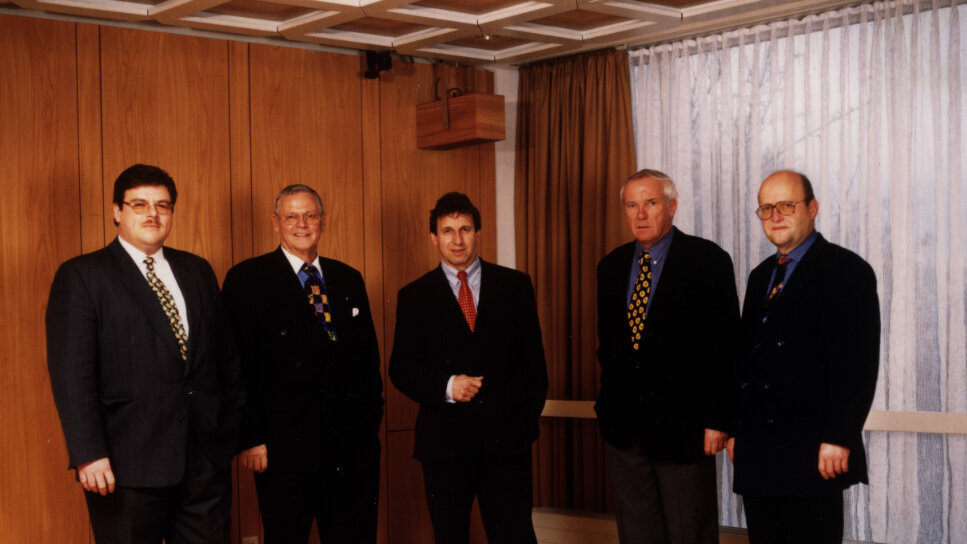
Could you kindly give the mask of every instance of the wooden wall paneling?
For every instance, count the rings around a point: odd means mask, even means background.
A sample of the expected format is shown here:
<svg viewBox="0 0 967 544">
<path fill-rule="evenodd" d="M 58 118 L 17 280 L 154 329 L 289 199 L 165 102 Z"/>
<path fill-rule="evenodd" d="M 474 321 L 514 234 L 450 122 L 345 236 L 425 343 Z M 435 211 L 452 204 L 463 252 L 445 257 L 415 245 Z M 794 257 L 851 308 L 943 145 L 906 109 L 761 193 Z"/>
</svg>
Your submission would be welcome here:
<svg viewBox="0 0 967 544">
<path fill-rule="evenodd" d="M 288 184 L 301 183 L 314 188 L 322 197 L 326 214 L 324 231 L 319 246 L 319 254 L 341 260 L 362 271 L 364 264 L 363 185 L 361 151 L 361 103 L 357 57 L 307 50 L 252 44 L 250 48 L 251 87 L 252 179 L 255 253 L 260 254 L 278 247 L 278 235 L 272 230 L 270 218 L 278 191 Z"/>
<path fill-rule="evenodd" d="M 496 206 L 496 164 L 495 145 L 491 143 L 476 145 L 478 154 L 479 174 L 477 191 L 479 196 L 475 201 L 484 222 L 484 227 L 481 232 L 480 257 L 493 263 L 497 261 Z M 489 218 L 489 224 L 485 218 Z"/>
<path fill-rule="evenodd" d="M 421 464 L 411 457 L 414 443 L 414 431 L 389 431 L 387 435 L 388 487 L 389 531 L 389 544 L 429 543 L 434 540 L 428 509 L 423 488 L 423 476 Z"/>
<path fill-rule="evenodd" d="M 112 224 L 110 202 L 104 199 L 104 182 L 101 158 L 101 120 L 100 51 L 100 26 L 78 23 L 76 27 L 77 41 L 77 84 L 78 156 L 80 191 L 82 253 L 95 251 L 106 245 L 105 232 L 105 223 Z"/>
<path fill-rule="evenodd" d="M 232 263 L 232 236 L 230 170 L 228 41 L 111 27 L 101 27 L 101 55 L 103 126 L 103 164 L 105 180 L 105 199 L 110 202 L 115 176 L 135 162 L 154 164 L 166 170 L 175 181 L 179 193 L 171 234 L 166 244 L 207 258 L 221 279 Z M 116 232 L 111 221 L 105 221 L 109 240 Z"/>
<path fill-rule="evenodd" d="M 236 263 L 255 255 L 253 240 L 253 227 L 251 149 L 252 140 L 250 110 L 251 94 L 250 96 L 249 45 L 244 42 L 229 41 L 228 45 L 229 61 L 229 94 L 231 173 L 232 262 Z"/>
<path fill-rule="evenodd" d="M 81 209 L 79 203 L 76 36 L 74 23 L 0 15 L 0 103 L 5 108 L 0 129 L 0 162 L 3 166 L 3 197 L 0 201 L 0 387 L 6 394 L 0 395 L 3 435 L 0 444 L 0 455 L 7 467 L 0 490 L 0 542 L 36 542 L 87 543 L 89 531 L 82 490 L 67 469 L 68 459 L 59 421 L 52 398 L 46 365 L 44 316 L 50 284 L 58 264 L 81 253 Z"/>
<path fill-rule="evenodd" d="M 232 264 L 237 263 L 254 255 L 252 234 L 254 221 L 252 207 L 250 99 L 249 84 L 249 51 L 247 43 L 231 41 L 228 44 L 230 167 L 232 243 Z M 260 529 L 260 517 L 254 481 L 254 472 L 241 468 L 236 459 L 233 466 L 232 542 L 240 542 L 247 537 L 258 537 Z"/>
<path fill-rule="evenodd" d="M 375 327 L 381 351 L 381 374 L 385 388 L 387 382 L 386 365 L 388 353 L 385 349 L 387 333 L 384 327 L 384 306 L 382 243 L 382 190 L 380 174 L 380 109 L 378 80 L 359 78 L 361 99 L 361 151 L 363 182 L 363 233 L 365 256 L 363 271 Z M 382 446 L 378 528 L 378 542 L 384 544 L 389 541 L 387 488 L 388 461 L 386 427 L 385 423 L 381 426 L 380 437 Z M 365 71 L 365 56 L 359 56 L 359 72 Z"/>
</svg>

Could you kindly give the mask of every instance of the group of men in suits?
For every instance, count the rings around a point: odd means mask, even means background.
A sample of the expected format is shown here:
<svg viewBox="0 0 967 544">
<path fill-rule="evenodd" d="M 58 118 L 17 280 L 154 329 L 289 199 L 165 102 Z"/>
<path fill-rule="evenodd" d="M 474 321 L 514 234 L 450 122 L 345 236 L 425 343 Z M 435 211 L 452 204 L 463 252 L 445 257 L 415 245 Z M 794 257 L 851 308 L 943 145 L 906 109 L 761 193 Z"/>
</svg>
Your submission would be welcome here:
<svg viewBox="0 0 967 544">
<path fill-rule="evenodd" d="M 227 543 L 230 537 L 231 459 L 237 451 L 241 465 L 253 470 L 266 543 L 307 543 L 314 519 L 323 542 L 374 543 L 376 539 L 380 452 L 378 434 L 383 413 L 379 348 L 362 274 L 345 264 L 318 255 L 317 246 L 325 226 L 323 205 L 318 193 L 306 185 L 289 185 L 278 194 L 271 220 L 280 242 L 276 251 L 241 262 L 228 271 L 220 294 L 212 267 L 201 257 L 163 246 L 171 228 L 177 194 L 173 179 L 159 167 L 137 164 L 124 171 L 115 182 L 113 203 L 118 235 L 106 248 L 64 262 L 55 274 L 47 309 L 48 368 L 72 466 L 84 491 L 97 543 Z M 467 542 L 471 503 L 478 496 L 488 534 L 493 542 L 537 542 L 531 522 L 530 451 L 547 390 L 547 373 L 533 290 L 526 274 L 481 261 L 477 255 L 481 215 L 465 195 L 453 192 L 441 198 L 431 213 L 431 242 L 441 252 L 441 266 L 401 290 L 390 374 L 399 388 L 421 404 L 414 456 L 424 464 L 428 503 L 438 542 Z"/>
<path fill-rule="evenodd" d="M 712 242 L 682 233 L 672 225 L 678 203 L 675 182 L 659 170 L 642 170 L 629 177 L 620 193 L 634 241 L 611 251 L 598 266 L 598 325 L 601 386 L 596 408 L 611 474 L 621 543 L 718 543 L 715 454 L 725 448 L 734 463 L 734 490 L 742 496 L 751 543 L 841 543 L 843 531 L 843 490 L 858 482 L 868 483 L 865 452 L 861 432 L 874 395 L 879 355 L 879 311 L 874 270 L 857 255 L 824 239 L 814 228 L 819 205 L 807 176 L 783 170 L 766 177 L 759 189 L 757 215 L 767 238 L 778 250 L 750 273 L 741 318 L 730 256 Z"/>
<path fill-rule="evenodd" d="M 276 251 L 238 263 L 228 272 L 220 294 L 213 270 L 204 259 L 163 245 L 171 229 L 177 192 L 171 176 L 155 166 L 133 165 L 116 178 L 113 200 L 118 236 L 104 249 L 66 261 L 55 274 L 47 309 L 48 366 L 70 458 L 87 501 L 97 543 L 223 543 L 229 541 L 230 461 L 237 451 L 241 465 L 254 471 L 266 543 L 306 543 L 314 519 L 324 542 L 375 542 L 383 403 L 378 344 L 363 278 L 357 270 L 316 253 L 326 220 L 320 195 L 306 185 L 289 185 L 278 194 L 271 220 L 280 242 Z M 752 542 L 838 542 L 843 534 L 842 489 L 867 479 L 861 428 L 871 405 L 878 364 L 879 317 L 875 275 L 859 256 L 826 241 L 814 228 L 819 205 L 805 175 L 779 171 L 762 182 L 756 212 L 777 251 L 750 275 L 741 319 L 731 258 L 714 243 L 683 233 L 672 225 L 678 202 L 674 181 L 657 170 L 641 170 L 626 181 L 620 193 L 634 241 L 610 252 L 598 266 L 598 324 L 601 388 L 596 408 L 610 466 L 621 542 L 690 543 L 718 542 L 715 454 L 726 448 L 735 465 L 735 491 L 742 494 Z M 528 275 L 479 259 L 481 215 L 466 195 L 448 192 L 430 211 L 430 239 L 442 263 L 400 290 L 389 374 L 396 388 L 418 403 L 414 456 L 421 464 L 436 543 L 467 543 L 471 505 L 477 499 L 488 538 L 493 543 L 537 543 L 531 517 L 531 450 L 549 384 L 534 293 Z"/>
</svg>

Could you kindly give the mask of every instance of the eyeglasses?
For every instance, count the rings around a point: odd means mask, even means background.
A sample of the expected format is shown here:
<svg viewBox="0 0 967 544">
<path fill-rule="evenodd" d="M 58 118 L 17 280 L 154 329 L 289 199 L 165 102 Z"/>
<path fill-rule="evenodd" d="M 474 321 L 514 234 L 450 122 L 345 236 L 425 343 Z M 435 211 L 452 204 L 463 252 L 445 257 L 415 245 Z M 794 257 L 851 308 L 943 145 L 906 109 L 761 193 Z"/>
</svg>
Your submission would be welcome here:
<svg viewBox="0 0 967 544">
<path fill-rule="evenodd" d="M 791 215 L 795 212 L 796 206 L 799 203 L 805 202 L 805 198 L 804 200 L 794 201 L 781 201 L 774 204 L 767 204 L 761 206 L 755 210 L 755 214 L 762 220 L 766 220 L 771 218 L 774 210 L 778 210 L 780 215 L 787 216 Z"/>
<path fill-rule="evenodd" d="M 303 221 L 310 225 L 315 225 L 320 223 L 322 218 L 322 214 L 312 212 L 301 214 L 292 213 L 279 217 L 282 223 L 287 226 L 293 226 L 298 224 Z"/>
<path fill-rule="evenodd" d="M 171 215 L 173 212 L 174 204 L 168 201 L 161 201 L 153 203 L 154 204 L 145 201 L 138 200 L 131 202 L 124 201 L 121 203 L 130 206 L 134 213 L 141 215 L 147 214 L 153 205 L 154 208 L 159 215 Z"/>
</svg>

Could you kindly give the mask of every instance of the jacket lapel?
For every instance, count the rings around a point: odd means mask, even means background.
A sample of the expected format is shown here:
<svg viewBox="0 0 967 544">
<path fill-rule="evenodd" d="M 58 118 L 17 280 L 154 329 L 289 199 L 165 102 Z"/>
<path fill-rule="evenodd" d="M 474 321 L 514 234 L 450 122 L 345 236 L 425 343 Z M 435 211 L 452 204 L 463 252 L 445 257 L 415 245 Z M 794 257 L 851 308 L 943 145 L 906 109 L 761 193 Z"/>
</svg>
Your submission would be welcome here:
<svg viewBox="0 0 967 544">
<path fill-rule="evenodd" d="M 471 333 L 465 317 L 457 299 L 454 295 L 441 264 L 433 272 L 435 278 L 432 284 L 433 293 L 430 294 L 430 300 L 439 300 L 443 301 L 443 310 L 448 315 L 447 319 L 452 322 L 458 322 L 462 324 L 462 330 L 468 333 Z M 481 272 L 481 299 L 484 298 L 486 280 L 485 277 L 485 272 L 482 268 Z M 480 320 L 480 313 L 479 309 L 483 306 L 483 299 L 476 304 L 478 309 L 477 314 L 476 330 L 479 330 Z M 484 263 L 481 261 L 482 267 Z"/>
<path fill-rule="evenodd" d="M 205 333 L 201 329 L 202 300 L 199 290 L 200 279 L 194 276 L 177 253 L 169 250 L 165 254 L 165 258 L 169 263 L 187 307 L 186 315 L 181 315 L 181 319 L 186 320 L 188 335 L 188 346 L 185 372 L 186 376 L 191 368 L 193 357 L 196 352 L 198 339 Z"/>
<path fill-rule="evenodd" d="M 108 246 L 113 255 L 123 284 L 137 304 L 141 308 L 149 322 L 163 342 L 177 359 L 181 358 L 179 348 L 170 324 L 161 307 L 159 300 L 152 290 L 137 265 L 116 239 Z"/>
</svg>

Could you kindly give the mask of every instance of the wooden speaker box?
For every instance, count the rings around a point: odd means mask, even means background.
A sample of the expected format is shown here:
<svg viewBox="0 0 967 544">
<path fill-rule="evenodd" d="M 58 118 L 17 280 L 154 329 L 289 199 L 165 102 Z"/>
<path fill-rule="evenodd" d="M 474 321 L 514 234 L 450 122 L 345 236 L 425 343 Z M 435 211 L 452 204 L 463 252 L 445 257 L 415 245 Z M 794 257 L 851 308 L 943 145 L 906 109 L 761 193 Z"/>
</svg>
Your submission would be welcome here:
<svg viewBox="0 0 967 544">
<path fill-rule="evenodd" d="M 473 93 L 417 105 L 417 147 L 423 149 L 445 149 L 467 145 L 503 140 L 505 136 L 504 97 L 499 95 Z"/>
</svg>

